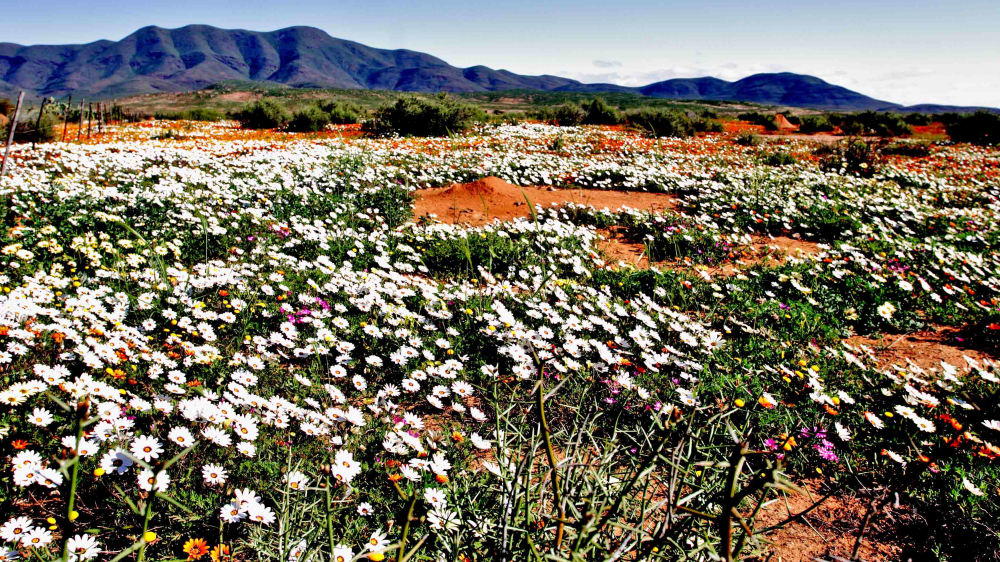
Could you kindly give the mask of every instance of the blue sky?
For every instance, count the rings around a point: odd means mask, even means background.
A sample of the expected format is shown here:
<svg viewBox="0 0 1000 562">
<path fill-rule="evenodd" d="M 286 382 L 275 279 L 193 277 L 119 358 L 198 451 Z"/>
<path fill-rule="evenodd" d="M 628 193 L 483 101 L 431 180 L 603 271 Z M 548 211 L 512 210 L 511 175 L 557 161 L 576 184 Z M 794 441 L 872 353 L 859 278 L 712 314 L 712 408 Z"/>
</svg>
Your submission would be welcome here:
<svg viewBox="0 0 1000 562">
<path fill-rule="evenodd" d="M 178 27 L 192 23 L 267 31 L 293 25 L 312 25 L 340 37 L 383 48 L 406 48 L 428 52 L 460 67 L 480 64 L 526 74 L 549 73 L 585 80 L 639 85 L 667 78 L 710 75 L 733 80 L 756 72 L 789 71 L 811 74 L 875 97 L 902 103 L 939 103 L 1000 106 L 1000 0 L 908 1 L 809 0 L 677 1 L 533 1 L 487 2 L 444 0 L 433 2 L 375 0 L 346 2 L 315 0 L 295 2 L 249 0 L 224 2 L 179 0 L 159 1 L 0 0 L 0 41 L 26 44 L 86 42 L 104 38 L 118 40 L 143 25 Z"/>
</svg>

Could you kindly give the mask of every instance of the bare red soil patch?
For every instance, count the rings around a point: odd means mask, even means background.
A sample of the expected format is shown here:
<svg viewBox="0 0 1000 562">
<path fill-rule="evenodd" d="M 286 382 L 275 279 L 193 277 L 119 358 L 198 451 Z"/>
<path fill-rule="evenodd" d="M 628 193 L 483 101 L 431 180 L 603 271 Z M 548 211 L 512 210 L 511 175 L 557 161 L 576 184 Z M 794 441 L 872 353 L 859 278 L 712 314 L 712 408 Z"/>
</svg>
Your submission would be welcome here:
<svg viewBox="0 0 1000 562">
<path fill-rule="evenodd" d="M 519 187 L 495 177 L 488 177 L 474 182 L 415 191 L 414 216 L 418 217 L 433 214 L 442 222 L 475 225 L 487 224 L 495 219 L 506 220 L 531 216 L 531 208 L 528 202 L 548 206 L 574 203 L 615 210 L 625 207 L 641 210 L 662 211 L 675 207 L 676 199 L 672 194 L 602 190 L 561 189 L 534 187 Z"/>
<path fill-rule="evenodd" d="M 763 133 L 765 128 L 761 125 L 752 124 L 747 121 L 733 120 L 723 121 L 724 132 L 729 133 L 737 133 L 745 131 L 748 131 L 756 133 Z"/>
<path fill-rule="evenodd" d="M 939 369 L 943 361 L 964 371 L 968 366 L 965 356 L 981 363 L 985 360 L 998 360 L 997 355 L 993 352 L 971 346 L 962 338 L 958 329 L 947 327 L 937 327 L 911 334 L 901 335 L 885 335 L 877 337 L 853 336 L 847 339 L 846 343 L 853 346 L 863 345 L 872 349 L 880 367 L 885 368 L 895 365 L 906 367 L 911 362 L 923 369 Z"/>
<path fill-rule="evenodd" d="M 820 253 L 822 250 L 817 243 L 782 236 L 773 238 L 760 237 L 740 256 L 713 265 L 699 265 L 688 259 L 653 262 L 655 266 L 681 271 L 690 271 L 703 270 L 709 274 L 727 277 L 735 276 L 745 270 L 758 265 L 780 265 L 790 257 L 802 258 Z M 620 228 L 611 228 L 597 231 L 606 239 L 598 242 L 598 247 L 609 264 L 624 262 L 640 269 L 646 269 L 650 267 L 643 244 L 626 241 Z"/>
<path fill-rule="evenodd" d="M 760 558 L 778 562 L 801 562 L 819 560 L 829 560 L 835 557 L 850 559 L 860 525 L 868 508 L 868 503 L 857 497 L 833 495 L 822 502 L 819 506 L 797 519 L 780 528 L 762 535 L 763 539 L 770 544 L 765 547 L 768 553 Z M 893 536 L 894 523 L 900 514 L 889 504 L 872 519 L 858 553 L 858 559 L 870 562 L 896 560 L 900 559 L 904 539 Z M 762 529 L 782 522 L 793 516 L 804 512 L 823 497 L 816 485 L 810 483 L 807 487 L 810 494 L 783 494 L 763 507 L 756 522 L 756 527 Z"/>
<path fill-rule="evenodd" d="M 623 262 L 639 269 L 648 269 L 650 265 L 646 255 L 644 244 L 628 242 L 624 238 L 619 227 L 612 227 L 608 229 L 599 229 L 598 232 L 604 239 L 597 242 L 597 247 L 606 262 L 613 266 Z"/>
<path fill-rule="evenodd" d="M 223 101 L 243 102 L 254 101 L 261 98 L 262 96 L 253 92 L 245 91 L 236 91 L 234 92 L 229 92 L 219 95 L 217 99 Z"/>
</svg>

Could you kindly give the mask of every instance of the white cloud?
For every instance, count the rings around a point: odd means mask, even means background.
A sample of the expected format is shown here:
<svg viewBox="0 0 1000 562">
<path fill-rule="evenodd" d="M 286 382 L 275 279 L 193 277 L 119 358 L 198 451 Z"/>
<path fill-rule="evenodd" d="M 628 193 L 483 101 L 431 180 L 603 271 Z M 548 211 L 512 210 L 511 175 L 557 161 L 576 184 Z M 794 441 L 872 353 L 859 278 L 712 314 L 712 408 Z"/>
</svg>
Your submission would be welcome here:
<svg viewBox="0 0 1000 562">
<path fill-rule="evenodd" d="M 622 66 L 622 62 L 615 60 L 595 60 L 591 63 L 596 67 L 601 68 L 617 68 Z"/>
</svg>

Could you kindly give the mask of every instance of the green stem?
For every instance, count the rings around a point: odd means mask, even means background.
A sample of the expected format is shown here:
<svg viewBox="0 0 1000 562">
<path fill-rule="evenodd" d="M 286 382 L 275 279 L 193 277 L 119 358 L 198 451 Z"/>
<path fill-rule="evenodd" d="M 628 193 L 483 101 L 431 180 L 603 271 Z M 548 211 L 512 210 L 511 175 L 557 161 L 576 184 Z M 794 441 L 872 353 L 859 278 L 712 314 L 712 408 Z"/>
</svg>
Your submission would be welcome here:
<svg viewBox="0 0 1000 562">
<path fill-rule="evenodd" d="M 68 507 L 67 516 L 69 520 L 73 520 L 72 512 L 74 511 L 76 491 L 78 484 L 78 479 L 80 462 L 79 447 L 80 442 L 83 438 L 83 425 L 80 410 L 81 406 L 77 405 L 77 411 L 78 411 L 75 422 L 76 428 L 76 438 L 74 451 L 76 455 L 74 461 L 70 483 L 70 491 L 68 501 Z"/>
<path fill-rule="evenodd" d="M 332 513 L 332 504 L 330 479 L 327 478 L 325 487 L 326 519 L 328 540 L 331 556 L 336 546 Z"/>
<path fill-rule="evenodd" d="M 78 485 L 80 460 L 79 450 L 80 442 L 83 438 L 82 406 L 78 403 L 76 407 L 76 417 L 75 421 L 76 437 L 74 450 L 75 454 L 70 481 L 70 488 L 67 507 L 67 520 L 70 528 L 75 526 L 73 514 L 75 506 L 75 498 Z M 68 538 L 63 549 L 61 560 L 65 562 L 69 561 L 68 542 Z M 67 536 L 73 533 L 68 531 Z"/>
<path fill-rule="evenodd" d="M 155 480 L 159 473 L 154 473 L 154 484 L 153 489 L 150 490 L 144 512 L 144 518 L 142 532 L 140 539 L 142 543 L 137 556 L 137 562 L 143 562 L 145 559 L 145 550 L 148 543 L 145 539 L 146 534 L 149 528 L 149 524 L 154 510 L 152 509 L 155 496 Z"/>
<path fill-rule="evenodd" d="M 412 493 L 410 499 L 410 501 L 403 527 L 402 535 L 398 550 L 397 558 L 401 561 L 404 559 L 405 549 L 410 525 L 413 515 L 417 498 L 416 493 Z"/>
<path fill-rule="evenodd" d="M 552 471 L 551 485 L 558 516 L 558 521 L 556 539 L 556 550 L 558 551 L 561 547 L 565 525 L 565 511 L 560 492 L 558 474 L 555 457 L 552 445 L 544 407 L 544 371 L 539 365 L 539 379 L 537 401 L 543 437 L 546 449 L 546 456 Z"/>
</svg>

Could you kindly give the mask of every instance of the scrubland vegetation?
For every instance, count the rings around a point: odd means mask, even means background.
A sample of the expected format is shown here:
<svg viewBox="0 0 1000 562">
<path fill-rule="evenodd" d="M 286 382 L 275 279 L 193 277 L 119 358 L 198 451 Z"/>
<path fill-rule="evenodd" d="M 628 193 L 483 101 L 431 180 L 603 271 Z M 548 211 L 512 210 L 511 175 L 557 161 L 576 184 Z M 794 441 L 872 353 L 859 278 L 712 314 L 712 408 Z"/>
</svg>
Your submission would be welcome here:
<svg viewBox="0 0 1000 562">
<path fill-rule="evenodd" d="M 879 542 L 892 558 L 995 560 L 1000 549 L 1000 430 L 998 344 L 1000 334 L 1000 160 L 989 115 L 953 118 L 948 131 L 980 144 L 883 142 L 870 137 L 903 125 L 892 117 L 856 115 L 859 135 L 820 149 L 804 140 L 768 140 L 756 133 L 691 136 L 719 121 L 716 116 L 673 108 L 625 108 L 566 100 L 540 123 L 498 124 L 461 99 L 401 97 L 374 110 L 319 102 L 289 110 L 274 100 L 255 100 L 233 114 L 239 123 L 158 120 L 113 127 L 91 142 L 18 145 L 12 172 L 0 180 L 0 455 L 1 557 L 47 560 L 708 560 L 762 557 L 786 545 L 780 533 L 840 498 L 857 498 L 863 509 L 845 515 L 846 558 Z M 410 202 L 425 191 L 489 176 L 520 186 L 549 186 L 569 193 L 654 192 L 671 201 L 668 211 L 570 204 L 554 207 L 516 201 L 523 218 L 471 227 L 446 216 L 413 216 Z M 890 355 L 897 338 L 952 333 L 919 357 Z M 640 248 L 644 265 L 614 259 L 613 247 Z M 787 499 L 808 497 L 807 509 L 787 510 Z"/>
</svg>

